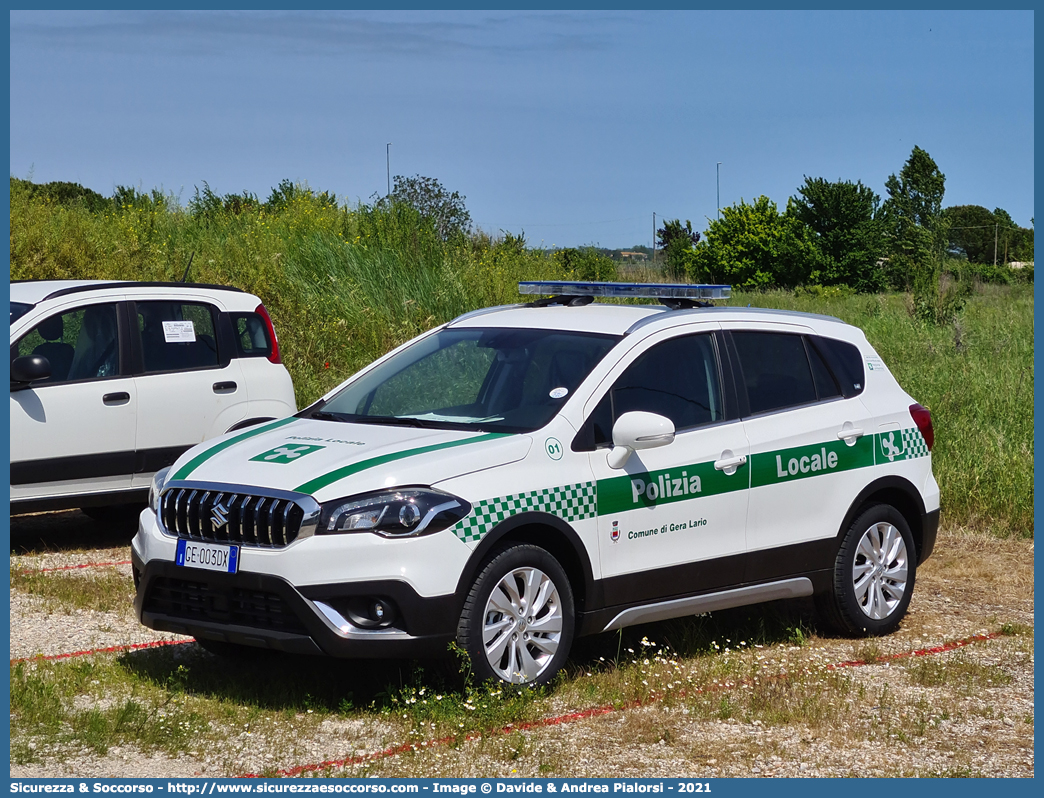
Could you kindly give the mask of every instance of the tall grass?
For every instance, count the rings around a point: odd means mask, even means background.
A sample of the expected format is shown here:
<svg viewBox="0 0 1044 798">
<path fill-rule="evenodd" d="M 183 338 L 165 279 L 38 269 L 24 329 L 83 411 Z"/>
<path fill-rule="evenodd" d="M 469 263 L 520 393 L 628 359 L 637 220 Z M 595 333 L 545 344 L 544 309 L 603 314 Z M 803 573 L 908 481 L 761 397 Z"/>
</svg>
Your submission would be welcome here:
<svg viewBox="0 0 1044 798">
<path fill-rule="evenodd" d="M 573 278 L 559 260 L 526 248 L 522 237 L 477 235 L 446 242 L 437 237 L 433 225 L 405 206 L 383 209 L 343 206 L 302 186 L 284 193 L 280 203 L 191 203 L 187 209 L 163 194 L 124 193 L 96 213 L 83 205 L 58 203 L 27 191 L 22 181 L 11 181 L 11 279 L 76 278 L 178 280 L 193 254 L 190 280 L 233 285 L 259 296 L 272 314 L 300 407 L 308 404 L 379 355 L 425 330 L 475 308 L 520 301 L 516 283 L 522 279 Z M 945 522 L 987 528 L 1001 535 L 1033 536 L 1033 286 L 986 286 L 979 288 L 952 324 L 933 326 L 916 321 L 907 295 L 858 296 L 838 292 L 735 294 L 730 304 L 783 308 L 831 314 L 862 328 L 907 391 L 932 411 L 937 435 L 932 463 L 943 493 Z M 640 270 L 626 279 L 662 279 L 653 270 Z"/>
</svg>

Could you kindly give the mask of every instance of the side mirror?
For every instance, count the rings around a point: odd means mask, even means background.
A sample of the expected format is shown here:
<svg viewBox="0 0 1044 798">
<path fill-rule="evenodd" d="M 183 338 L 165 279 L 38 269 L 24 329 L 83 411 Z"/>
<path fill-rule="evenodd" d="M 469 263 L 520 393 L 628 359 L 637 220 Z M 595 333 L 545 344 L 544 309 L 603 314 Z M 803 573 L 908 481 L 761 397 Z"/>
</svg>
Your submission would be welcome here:
<svg viewBox="0 0 1044 798">
<path fill-rule="evenodd" d="M 47 379 L 51 376 L 51 367 L 47 358 L 39 355 L 30 355 L 17 358 L 11 362 L 10 375 L 13 390 L 27 388 L 31 382 Z"/>
<path fill-rule="evenodd" d="M 672 443 L 675 437 L 675 428 L 672 420 L 660 415 L 642 411 L 634 411 L 623 414 L 613 426 L 613 447 L 608 454 L 607 461 L 610 468 L 622 469 L 634 451 L 660 447 Z"/>
</svg>

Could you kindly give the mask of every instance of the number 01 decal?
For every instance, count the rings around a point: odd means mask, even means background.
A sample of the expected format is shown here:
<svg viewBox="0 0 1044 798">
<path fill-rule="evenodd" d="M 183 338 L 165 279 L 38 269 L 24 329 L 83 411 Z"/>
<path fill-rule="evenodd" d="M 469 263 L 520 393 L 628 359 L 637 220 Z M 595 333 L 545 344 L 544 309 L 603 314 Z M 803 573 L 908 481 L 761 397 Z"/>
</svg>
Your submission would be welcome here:
<svg viewBox="0 0 1044 798">
<path fill-rule="evenodd" d="M 545 451 L 550 458 L 557 461 L 561 459 L 563 455 L 563 450 L 562 445 L 559 440 L 553 437 L 551 437 L 545 440 Z"/>
</svg>

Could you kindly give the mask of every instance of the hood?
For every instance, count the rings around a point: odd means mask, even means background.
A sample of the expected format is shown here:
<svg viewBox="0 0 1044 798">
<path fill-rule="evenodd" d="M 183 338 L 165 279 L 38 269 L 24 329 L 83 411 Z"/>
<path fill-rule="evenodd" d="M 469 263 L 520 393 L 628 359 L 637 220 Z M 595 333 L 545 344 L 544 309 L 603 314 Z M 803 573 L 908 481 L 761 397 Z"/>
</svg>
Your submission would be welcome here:
<svg viewBox="0 0 1044 798">
<path fill-rule="evenodd" d="M 407 485 L 434 485 L 440 481 L 522 460 L 529 451 L 533 440 L 527 435 L 454 431 L 368 424 L 353 424 L 292 417 L 207 441 L 186 452 L 171 468 L 170 479 L 242 485 L 311 494 L 320 502 L 394 486 Z"/>
</svg>

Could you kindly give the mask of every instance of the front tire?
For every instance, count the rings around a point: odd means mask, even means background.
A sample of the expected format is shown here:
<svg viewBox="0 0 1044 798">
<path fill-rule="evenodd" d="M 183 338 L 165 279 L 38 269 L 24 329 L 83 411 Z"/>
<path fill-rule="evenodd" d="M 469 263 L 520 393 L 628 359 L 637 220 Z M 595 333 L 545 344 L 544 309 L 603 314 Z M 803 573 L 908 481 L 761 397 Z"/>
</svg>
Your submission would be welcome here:
<svg viewBox="0 0 1044 798">
<path fill-rule="evenodd" d="M 570 583 L 563 569 L 551 554 L 535 545 L 514 545 L 494 556 L 477 577 L 466 599 L 458 626 L 457 641 L 469 654 L 474 672 L 481 680 L 494 679 L 513 684 L 542 685 L 549 683 L 561 668 L 568 656 L 574 634 L 574 601 Z"/>
<path fill-rule="evenodd" d="M 835 561 L 832 592 L 820 599 L 820 610 L 830 624 L 844 633 L 855 635 L 885 635 L 895 630 L 907 611 L 915 582 L 917 553 L 909 526 L 904 517 L 892 505 L 878 504 L 865 509 L 853 522 L 846 533 Z"/>
</svg>

